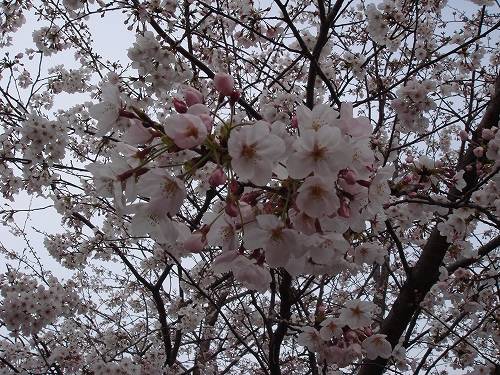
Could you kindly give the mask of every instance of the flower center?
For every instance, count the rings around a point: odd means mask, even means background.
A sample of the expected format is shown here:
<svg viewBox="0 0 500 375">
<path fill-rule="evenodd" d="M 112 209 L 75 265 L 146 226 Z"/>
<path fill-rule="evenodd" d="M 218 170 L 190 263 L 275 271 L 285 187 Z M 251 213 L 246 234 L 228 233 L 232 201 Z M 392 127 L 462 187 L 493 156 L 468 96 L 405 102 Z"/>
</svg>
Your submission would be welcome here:
<svg viewBox="0 0 500 375">
<path fill-rule="evenodd" d="M 315 161 L 319 161 L 327 159 L 326 158 L 325 153 L 326 155 L 326 149 L 315 144 L 314 149 L 311 154 L 311 155 Z"/>
</svg>

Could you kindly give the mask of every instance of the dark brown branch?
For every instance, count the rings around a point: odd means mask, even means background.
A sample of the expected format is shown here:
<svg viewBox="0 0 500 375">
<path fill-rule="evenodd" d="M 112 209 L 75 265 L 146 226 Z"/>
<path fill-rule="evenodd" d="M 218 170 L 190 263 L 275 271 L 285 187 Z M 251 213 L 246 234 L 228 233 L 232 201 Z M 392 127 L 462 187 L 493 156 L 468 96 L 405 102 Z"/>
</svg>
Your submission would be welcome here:
<svg viewBox="0 0 500 375">
<path fill-rule="evenodd" d="M 396 346 L 401 336 L 410 323 L 421 302 L 434 284 L 438 281 L 440 273 L 439 269 L 449 247 L 446 238 L 441 235 L 435 225 L 416 264 L 412 269 L 389 313 L 382 323 L 380 333 L 387 335 L 386 339 L 391 343 L 392 347 Z M 481 136 L 482 129 L 497 126 L 500 116 L 500 75 L 495 82 L 495 92 L 478 127 L 475 131 L 473 137 L 476 138 Z M 379 357 L 374 360 L 365 360 L 358 375 L 382 375 L 388 360 Z M 464 178 L 467 185 L 463 191 L 468 192 L 476 185 L 477 173 L 472 174 L 465 172 Z M 475 159 L 471 145 L 467 151 L 461 163 L 457 166 L 457 170 L 461 170 Z M 462 194 L 454 188 L 450 190 L 448 198 L 452 201 Z"/>
<path fill-rule="evenodd" d="M 494 250 L 500 247 L 500 236 L 497 236 L 489 242 L 482 246 L 478 250 L 478 256 L 473 258 L 466 258 L 451 264 L 446 267 L 449 274 L 455 272 L 459 268 L 464 268 L 469 266 L 478 261 L 482 258 L 487 255 Z"/>
<path fill-rule="evenodd" d="M 403 246 L 397 235 L 394 231 L 392 225 L 389 220 L 386 220 L 385 222 L 387 230 L 394 242 L 398 251 L 399 256 L 404 269 L 406 274 L 409 275 L 411 271 L 406 259 L 403 248 Z"/>
<path fill-rule="evenodd" d="M 162 282 L 158 282 L 154 285 L 141 276 L 134 266 L 122 252 L 116 244 L 110 243 L 109 245 L 141 284 L 152 293 L 152 296 L 156 306 L 158 314 L 158 319 L 160 323 L 163 342 L 165 350 L 166 360 L 166 364 L 170 366 L 174 364 L 180 342 L 179 331 L 176 335 L 176 346 L 173 351 L 170 335 L 170 329 L 167 320 L 167 315 L 164 302 L 161 296 L 161 286 Z M 78 212 L 73 212 L 72 216 L 81 221 L 91 229 L 95 229 L 95 226 L 91 222 Z M 168 265 L 158 280 L 164 280 L 173 266 Z M 101 231 L 97 231 L 97 234 L 104 235 Z"/>
<path fill-rule="evenodd" d="M 280 296 L 280 310 L 279 312 L 281 321 L 278 325 L 270 340 L 269 349 L 270 352 L 269 365 L 271 375 L 281 375 L 280 360 L 280 351 L 282 342 L 288 329 L 287 321 L 291 318 L 291 308 L 293 304 L 292 292 L 291 291 L 292 278 L 290 274 L 284 270 L 283 270 L 279 286 Z"/>
</svg>

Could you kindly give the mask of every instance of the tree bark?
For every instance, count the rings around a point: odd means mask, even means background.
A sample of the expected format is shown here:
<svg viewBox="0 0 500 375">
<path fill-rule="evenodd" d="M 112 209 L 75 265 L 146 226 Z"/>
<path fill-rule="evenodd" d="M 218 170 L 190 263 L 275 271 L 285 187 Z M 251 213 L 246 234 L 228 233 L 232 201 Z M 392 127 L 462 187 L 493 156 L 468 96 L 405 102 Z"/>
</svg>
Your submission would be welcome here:
<svg viewBox="0 0 500 375">
<path fill-rule="evenodd" d="M 386 339 L 390 342 L 393 348 L 397 345 L 402 335 L 408 326 L 420 303 L 425 297 L 433 285 L 439 280 L 439 267 L 443 264 L 443 260 L 449 247 L 446 238 L 440 235 L 436 225 L 432 231 L 419 259 L 416 265 L 411 269 L 407 279 L 387 316 L 383 321 L 379 333 L 387 335 Z M 491 128 L 498 125 L 500 114 L 500 75 L 495 81 L 495 92 L 490 101 L 479 125 L 473 133 L 472 138 L 474 142 L 481 136 L 482 129 Z M 358 375 L 380 375 L 384 373 L 387 360 L 379 357 L 374 360 L 366 360 L 362 363 Z M 461 195 L 467 197 L 467 193 L 473 189 L 477 181 L 477 174 L 473 171 L 464 173 L 464 178 L 467 184 L 462 193 L 452 188 L 449 195 L 450 201 L 454 201 Z M 473 151 L 473 147 L 469 147 L 457 166 L 458 172 L 476 160 Z"/>
</svg>

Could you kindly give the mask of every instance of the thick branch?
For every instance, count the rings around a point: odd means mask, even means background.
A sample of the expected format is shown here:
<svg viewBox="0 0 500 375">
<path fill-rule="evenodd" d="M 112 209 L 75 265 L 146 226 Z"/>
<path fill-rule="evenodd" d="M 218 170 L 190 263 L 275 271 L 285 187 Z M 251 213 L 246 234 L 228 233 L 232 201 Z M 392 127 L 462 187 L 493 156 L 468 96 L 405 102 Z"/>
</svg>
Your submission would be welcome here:
<svg viewBox="0 0 500 375">
<path fill-rule="evenodd" d="M 500 247 L 500 236 L 497 236 L 489 242 L 482 246 L 478 250 L 478 256 L 473 258 L 466 258 L 451 264 L 446 267 L 449 274 L 455 272 L 459 268 L 464 268 L 469 266 L 481 259 L 483 257 L 487 255 L 494 250 Z"/>
<path fill-rule="evenodd" d="M 439 270 L 449 246 L 445 237 L 441 236 L 436 226 L 431 233 L 418 261 L 411 271 L 396 300 L 388 315 L 382 323 L 380 333 L 387 335 L 387 339 L 393 347 L 397 344 L 401 336 L 408 326 L 416 310 L 431 288 L 438 280 L 440 274 Z M 481 136 L 482 129 L 497 126 L 500 115 L 500 77 L 498 77 L 495 84 L 495 92 L 478 127 L 474 133 L 474 138 Z M 379 357 L 374 360 L 365 360 L 358 375 L 380 375 L 384 372 L 387 360 Z M 461 170 L 475 160 L 471 145 L 456 170 Z M 474 187 L 477 179 L 477 173 L 467 174 L 463 175 L 467 185 L 463 191 L 468 192 Z M 454 189 L 450 189 L 449 199 L 454 200 L 461 193 Z"/>
<path fill-rule="evenodd" d="M 280 360 L 280 351 L 282 342 L 288 329 L 287 322 L 290 318 L 291 314 L 291 307 L 293 303 L 291 292 L 291 288 L 292 278 L 290 274 L 284 270 L 279 288 L 280 292 L 280 317 L 282 321 L 279 324 L 271 338 L 269 346 L 270 355 L 269 362 L 269 366 L 271 375 L 281 375 Z"/>
</svg>

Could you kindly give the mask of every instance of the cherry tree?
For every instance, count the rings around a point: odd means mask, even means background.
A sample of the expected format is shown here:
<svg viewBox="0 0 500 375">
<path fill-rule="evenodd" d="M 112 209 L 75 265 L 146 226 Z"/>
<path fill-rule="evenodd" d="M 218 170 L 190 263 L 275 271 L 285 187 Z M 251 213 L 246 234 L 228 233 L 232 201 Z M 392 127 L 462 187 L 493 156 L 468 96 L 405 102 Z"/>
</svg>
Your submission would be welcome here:
<svg viewBox="0 0 500 375">
<path fill-rule="evenodd" d="M 1 46 L 7 49 L 0 66 L 1 168 L 2 217 L 5 228 L 0 248 L 5 264 L 0 274 L 0 374 L 43 374 L 423 374 L 500 374 L 500 253 L 500 153 L 499 2 L 486 0 L 456 1 L 437 0 L 329 1 L 198 1 L 8 0 L 0 4 Z M 124 59 L 111 60 L 96 53 L 94 40 L 111 45 L 120 25 L 95 30 L 92 19 L 114 20 L 120 14 L 125 26 L 119 37 L 131 40 Z M 30 217 L 41 212 L 51 228 L 30 230 Z M 17 33 L 33 33 L 31 46 L 13 44 Z M 70 51 L 75 61 L 57 59 Z"/>
</svg>

